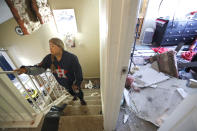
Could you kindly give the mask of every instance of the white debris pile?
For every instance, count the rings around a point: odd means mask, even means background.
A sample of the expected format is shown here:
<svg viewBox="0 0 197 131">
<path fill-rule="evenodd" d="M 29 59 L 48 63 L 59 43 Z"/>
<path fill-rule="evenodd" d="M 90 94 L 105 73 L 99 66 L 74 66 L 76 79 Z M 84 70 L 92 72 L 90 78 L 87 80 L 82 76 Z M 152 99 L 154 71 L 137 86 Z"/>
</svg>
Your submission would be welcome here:
<svg viewBox="0 0 197 131">
<path fill-rule="evenodd" d="M 135 82 L 135 86 L 143 88 L 141 87 L 151 87 L 156 88 L 157 86 L 156 84 L 160 82 L 162 82 L 169 79 L 170 77 L 166 75 L 163 73 L 157 71 L 153 69 L 152 69 L 150 64 L 145 65 L 147 66 L 142 66 L 141 65 L 140 70 L 136 71 L 133 75 L 133 76 L 135 79 L 134 84 Z"/>
</svg>

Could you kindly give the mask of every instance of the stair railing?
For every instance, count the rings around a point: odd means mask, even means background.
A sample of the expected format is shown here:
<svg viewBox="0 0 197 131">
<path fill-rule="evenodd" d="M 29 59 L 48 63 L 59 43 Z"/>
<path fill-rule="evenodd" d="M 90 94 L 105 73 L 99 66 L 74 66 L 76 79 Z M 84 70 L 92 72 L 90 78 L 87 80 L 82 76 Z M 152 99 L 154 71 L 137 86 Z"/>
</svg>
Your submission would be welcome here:
<svg viewBox="0 0 197 131">
<path fill-rule="evenodd" d="M 5 126 L 8 122 L 7 126 L 8 126 L 17 122 L 21 122 L 28 121 L 31 123 L 36 120 L 36 115 L 40 114 L 45 114 L 50 110 L 51 106 L 56 105 L 63 101 L 64 99 L 68 97 L 67 92 L 64 87 L 58 84 L 58 83 L 52 73 L 48 71 L 44 72 L 44 73 L 37 76 L 25 75 L 22 76 L 24 77 L 19 76 L 16 72 L 12 71 L 2 71 L 0 68 L 0 128 Z M 7 74 L 13 74 L 15 77 L 15 79 L 11 81 L 8 77 Z"/>
</svg>

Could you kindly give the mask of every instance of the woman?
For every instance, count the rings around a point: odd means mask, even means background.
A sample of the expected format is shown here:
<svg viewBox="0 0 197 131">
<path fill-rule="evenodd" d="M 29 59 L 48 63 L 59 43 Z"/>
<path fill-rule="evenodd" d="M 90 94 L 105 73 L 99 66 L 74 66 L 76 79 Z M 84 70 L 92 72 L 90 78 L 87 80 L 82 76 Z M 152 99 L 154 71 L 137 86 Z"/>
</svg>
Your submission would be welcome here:
<svg viewBox="0 0 197 131">
<path fill-rule="evenodd" d="M 77 96 L 80 99 L 81 103 L 81 105 L 86 105 L 86 103 L 84 99 L 83 98 L 83 93 L 80 86 L 81 86 L 81 83 L 83 80 L 82 70 L 78 60 L 77 56 L 64 50 L 64 45 L 63 41 L 58 38 L 53 38 L 49 40 L 49 42 L 50 50 L 51 54 L 49 54 L 44 58 L 40 64 L 33 66 L 22 66 L 18 69 L 14 71 L 18 72 L 20 74 L 25 73 L 31 75 L 37 75 L 42 73 L 45 72 L 46 69 L 50 68 L 53 74 L 60 85 L 61 85 L 74 97 L 73 100 L 77 100 Z"/>
</svg>

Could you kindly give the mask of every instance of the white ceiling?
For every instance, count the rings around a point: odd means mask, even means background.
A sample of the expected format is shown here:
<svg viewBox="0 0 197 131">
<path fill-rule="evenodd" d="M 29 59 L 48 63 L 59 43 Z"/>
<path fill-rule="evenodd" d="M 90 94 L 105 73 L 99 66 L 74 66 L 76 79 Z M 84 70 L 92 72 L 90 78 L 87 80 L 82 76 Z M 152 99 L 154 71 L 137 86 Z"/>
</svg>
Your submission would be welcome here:
<svg viewBox="0 0 197 131">
<path fill-rule="evenodd" d="M 8 6 L 7 7 L 7 2 L 6 4 L 5 0 L 0 0 L 0 24 L 1 24 L 6 21 L 13 17 L 13 16 Z"/>
</svg>

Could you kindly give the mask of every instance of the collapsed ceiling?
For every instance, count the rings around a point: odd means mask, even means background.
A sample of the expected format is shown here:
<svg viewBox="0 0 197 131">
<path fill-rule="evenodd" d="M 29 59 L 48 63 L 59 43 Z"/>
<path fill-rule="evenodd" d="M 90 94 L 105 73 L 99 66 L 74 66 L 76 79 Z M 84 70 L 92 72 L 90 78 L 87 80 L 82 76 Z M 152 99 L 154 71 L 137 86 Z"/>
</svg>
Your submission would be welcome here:
<svg viewBox="0 0 197 131">
<path fill-rule="evenodd" d="M 49 4 L 47 0 L 5 0 L 9 7 L 15 19 L 19 25 L 24 35 L 27 35 L 32 33 L 41 27 L 41 23 L 42 24 L 49 22 L 52 18 L 52 12 L 50 8 Z"/>
</svg>

